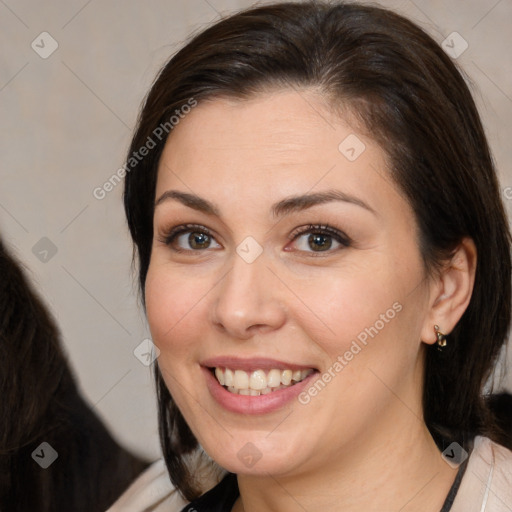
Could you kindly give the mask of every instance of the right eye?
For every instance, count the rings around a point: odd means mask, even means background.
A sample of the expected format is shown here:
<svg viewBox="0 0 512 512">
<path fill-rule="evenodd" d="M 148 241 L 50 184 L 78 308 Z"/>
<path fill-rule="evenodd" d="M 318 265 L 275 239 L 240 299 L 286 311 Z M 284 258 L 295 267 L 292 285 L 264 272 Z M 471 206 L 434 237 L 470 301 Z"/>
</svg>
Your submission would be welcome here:
<svg viewBox="0 0 512 512">
<path fill-rule="evenodd" d="M 193 252 L 209 249 L 217 249 L 221 247 L 215 240 L 208 228 L 200 225 L 192 225 L 188 224 L 174 227 L 163 233 L 160 239 L 161 242 L 166 244 L 173 250 L 180 252 L 188 251 Z"/>
</svg>

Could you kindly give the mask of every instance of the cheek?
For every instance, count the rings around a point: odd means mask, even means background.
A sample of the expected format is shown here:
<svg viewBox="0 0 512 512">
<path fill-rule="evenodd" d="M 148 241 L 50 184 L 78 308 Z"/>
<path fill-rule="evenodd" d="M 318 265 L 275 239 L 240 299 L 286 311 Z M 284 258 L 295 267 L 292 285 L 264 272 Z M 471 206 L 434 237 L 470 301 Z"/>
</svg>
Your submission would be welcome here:
<svg viewBox="0 0 512 512">
<path fill-rule="evenodd" d="M 407 267 L 402 263 L 392 264 L 388 261 L 382 261 L 378 264 L 352 266 L 347 272 L 333 273 L 329 279 L 319 279 L 316 286 L 304 283 L 301 292 L 307 304 L 311 304 L 315 314 L 305 313 L 301 322 L 308 335 L 319 347 L 324 355 L 324 381 L 329 381 L 329 391 L 318 396 L 319 409 L 323 410 L 329 422 L 345 421 L 338 418 L 338 406 L 353 411 L 359 411 L 360 419 L 353 418 L 354 423 L 359 425 L 381 408 L 391 397 L 388 386 L 392 389 L 399 389 L 404 381 L 412 382 L 420 340 L 421 322 L 418 314 L 425 306 L 425 288 L 417 285 L 422 282 L 423 272 L 420 263 Z M 314 395 L 316 401 L 316 390 L 312 389 L 310 396 L 304 396 L 304 402 Z"/>
<path fill-rule="evenodd" d="M 148 270 L 145 288 L 146 314 L 153 342 L 160 350 L 158 366 L 167 387 L 178 407 L 189 418 L 195 417 L 190 408 L 198 401 L 198 396 L 190 404 L 190 396 L 197 392 L 195 385 L 198 377 L 197 359 L 200 355 L 201 341 L 204 337 L 200 335 L 205 317 L 204 305 L 201 299 L 206 293 L 199 282 L 195 284 L 189 273 L 167 269 L 165 264 L 160 266 L 152 264 Z"/>
<path fill-rule="evenodd" d="M 420 286 L 412 295 L 406 283 L 418 279 L 421 273 L 414 272 L 405 276 L 396 272 L 390 272 L 388 267 L 388 272 L 361 274 L 326 280 L 322 288 L 310 286 L 304 296 L 308 294 L 308 303 L 318 306 L 315 311 L 321 322 L 311 314 L 305 314 L 301 324 L 308 332 L 309 338 L 319 345 L 326 357 L 321 378 L 326 385 L 311 386 L 302 397 L 303 403 L 311 402 L 317 420 L 327 424 L 338 425 L 341 430 L 354 435 L 375 417 L 381 414 L 386 405 L 396 399 L 390 389 L 396 390 L 402 397 L 402 382 L 413 382 L 419 342 L 420 324 L 418 320 L 418 312 L 422 307 L 425 296 Z M 403 399 L 408 403 L 414 403 L 407 391 Z M 350 421 L 340 412 L 351 411 Z M 335 445 L 337 433 L 335 432 L 332 441 Z"/>
<path fill-rule="evenodd" d="M 204 320 L 204 316 L 202 299 L 207 292 L 207 286 L 205 282 L 197 282 L 188 276 L 188 272 L 183 272 L 167 269 L 163 266 L 150 265 L 147 276 L 145 290 L 146 308 L 147 318 L 154 343 L 163 351 L 172 348 L 174 357 L 182 352 L 187 353 L 184 349 L 188 347 L 188 353 L 191 347 L 189 341 L 202 323 L 200 319 Z"/>
<path fill-rule="evenodd" d="M 374 268 L 374 272 L 331 283 L 324 301 L 325 320 L 330 329 L 329 336 L 323 337 L 323 348 L 329 355 L 332 367 L 336 360 L 340 363 L 334 371 L 337 376 L 332 392 L 337 388 L 344 392 L 341 401 L 350 407 L 356 407 L 358 402 L 367 404 L 370 408 L 379 407 L 384 398 L 389 398 L 389 389 L 400 389 L 400 381 L 411 380 L 416 369 L 420 339 L 422 311 L 426 303 L 425 287 L 419 285 L 423 275 L 420 265 L 406 273 L 398 267 L 388 266 L 386 272 Z"/>
<path fill-rule="evenodd" d="M 303 282 L 301 286 L 296 288 L 297 295 L 307 307 L 299 307 L 294 314 L 300 315 L 300 323 L 308 331 L 311 338 L 321 344 L 332 360 L 349 349 L 352 341 L 358 338 L 363 340 L 370 335 L 366 332 L 377 324 L 378 331 L 384 331 L 384 327 L 395 321 L 398 306 L 392 307 L 395 303 L 400 302 L 402 294 L 394 273 L 379 271 L 379 266 L 369 269 L 352 267 L 343 271 Z"/>
</svg>

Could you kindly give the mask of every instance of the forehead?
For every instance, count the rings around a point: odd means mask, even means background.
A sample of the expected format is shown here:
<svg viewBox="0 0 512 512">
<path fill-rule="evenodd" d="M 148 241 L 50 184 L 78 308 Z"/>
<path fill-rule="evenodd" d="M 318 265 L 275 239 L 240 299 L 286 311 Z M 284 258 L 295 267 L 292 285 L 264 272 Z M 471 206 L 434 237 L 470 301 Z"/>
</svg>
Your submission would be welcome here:
<svg viewBox="0 0 512 512">
<path fill-rule="evenodd" d="M 182 151 L 182 156 L 192 156 L 196 159 L 201 157 L 201 153 L 187 151 L 193 141 L 202 151 L 206 150 L 219 152 L 238 150 L 246 154 L 259 153 L 263 150 L 273 153 L 286 152 L 290 156 L 308 148 L 317 148 L 322 141 L 326 147 L 329 143 L 337 153 L 337 142 L 340 137 L 354 131 L 341 118 L 335 117 L 321 96 L 310 91 L 279 90 L 253 96 L 249 99 L 218 98 L 201 102 L 175 127 L 167 143 L 173 147 L 173 152 L 177 149 Z M 331 136 L 326 141 L 326 134 Z"/>
<path fill-rule="evenodd" d="M 288 194 L 302 194 L 314 189 L 338 187 L 349 193 L 359 191 L 371 200 L 373 195 L 377 201 L 386 187 L 396 194 L 396 190 L 389 177 L 385 154 L 375 142 L 361 133 L 332 110 L 322 97 L 311 91 L 283 90 L 259 95 L 244 100 L 220 98 L 200 103 L 176 125 L 168 140 L 160 162 L 157 186 L 157 197 L 167 189 L 176 188 L 205 196 L 218 195 L 221 202 L 228 203 L 235 197 L 244 197 L 248 201 L 277 200 Z"/>
</svg>

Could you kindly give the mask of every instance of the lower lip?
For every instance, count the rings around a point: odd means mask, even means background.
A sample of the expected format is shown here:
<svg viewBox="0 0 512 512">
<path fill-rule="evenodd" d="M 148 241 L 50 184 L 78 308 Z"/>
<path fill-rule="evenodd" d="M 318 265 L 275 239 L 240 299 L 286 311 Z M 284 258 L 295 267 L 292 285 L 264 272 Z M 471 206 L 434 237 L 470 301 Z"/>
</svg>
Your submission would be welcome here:
<svg viewBox="0 0 512 512">
<path fill-rule="evenodd" d="M 209 369 L 205 367 L 201 367 L 205 375 L 207 386 L 214 399 L 223 407 L 227 410 L 235 413 L 255 415 L 269 413 L 278 410 L 296 398 L 309 384 L 311 380 L 318 376 L 317 371 L 309 375 L 303 380 L 289 387 L 280 389 L 264 395 L 255 396 L 241 395 L 232 393 L 223 387 Z"/>
</svg>

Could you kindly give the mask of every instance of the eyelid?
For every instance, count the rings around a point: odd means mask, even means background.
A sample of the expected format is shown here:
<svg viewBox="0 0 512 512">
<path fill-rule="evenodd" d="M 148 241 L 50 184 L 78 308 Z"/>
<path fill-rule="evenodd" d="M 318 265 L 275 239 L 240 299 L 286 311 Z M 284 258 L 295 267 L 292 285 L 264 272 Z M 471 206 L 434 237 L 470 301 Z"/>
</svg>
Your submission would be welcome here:
<svg viewBox="0 0 512 512">
<path fill-rule="evenodd" d="M 191 223 L 183 223 L 185 224 L 180 224 L 172 227 L 164 228 L 162 231 L 166 233 L 167 236 L 171 236 L 180 232 L 184 232 L 190 230 L 195 230 L 203 232 L 210 234 L 211 230 L 205 226 L 201 224 Z"/>
<path fill-rule="evenodd" d="M 309 233 L 317 233 L 329 235 L 336 239 L 340 243 L 347 246 L 351 245 L 352 241 L 348 235 L 338 229 L 326 224 L 311 224 L 303 226 L 297 228 L 290 233 L 289 239 L 293 241 L 297 239 L 301 235 Z"/>
</svg>

